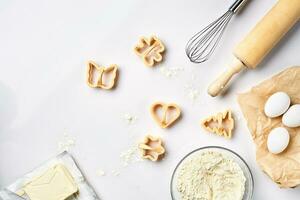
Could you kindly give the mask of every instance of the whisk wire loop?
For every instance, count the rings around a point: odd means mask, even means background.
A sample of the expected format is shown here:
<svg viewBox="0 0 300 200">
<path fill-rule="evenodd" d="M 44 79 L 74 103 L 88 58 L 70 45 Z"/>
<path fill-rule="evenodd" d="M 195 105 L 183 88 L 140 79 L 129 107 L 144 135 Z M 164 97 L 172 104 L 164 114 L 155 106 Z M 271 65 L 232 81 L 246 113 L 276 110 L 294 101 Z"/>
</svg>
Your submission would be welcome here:
<svg viewBox="0 0 300 200">
<path fill-rule="evenodd" d="M 227 12 L 207 26 L 202 30 L 194 35 L 188 42 L 186 46 L 186 53 L 190 60 L 195 63 L 201 63 L 207 60 L 211 55 L 215 49 L 219 42 L 223 34 L 225 29 L 234 13 L 233 11 L 229 10 Z"/>
<path fill-rule="evenodd" d="M 206 57 L 210 55 L 216 46 L 220 37 L 216 37 L 223 32 L 222 31 L 222 26 L 220 26 L 224 21 L 225 23 L 226 18 L 222 18 L 222 20 L 219 20 L 218 23 L 213 26 L 207 33 L 203 38 L 197 42 L 195 46 L 197 47 L 193 53 L 193 56 L 197 55 L 199 55 L 195 57 L 195 59 L 199 59 L 201 55 L 201 54 L 198 53 L 202 50 L 203 52 L 203 57 Z M 209 47 L 212 49 L 205 54 Z M 217 41 L 214 43 L 212 42 Z"/>
</svg>

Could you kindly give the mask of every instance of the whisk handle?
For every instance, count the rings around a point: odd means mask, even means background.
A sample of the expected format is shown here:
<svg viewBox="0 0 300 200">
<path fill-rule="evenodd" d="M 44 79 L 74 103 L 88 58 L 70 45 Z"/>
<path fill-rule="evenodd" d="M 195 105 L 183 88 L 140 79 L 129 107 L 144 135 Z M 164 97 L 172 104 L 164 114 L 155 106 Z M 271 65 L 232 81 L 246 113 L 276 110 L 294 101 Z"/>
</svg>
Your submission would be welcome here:
<svg viewBox="0 0 300 200">
<path fill-rule="evenodd" d="M 240 59 L 234 58 L 230 64 L 230 68 L 228 69 L 224 72 L 209 86 L 208 91 L 209 95 L 210 95 L 213 97 L 217 96 L 223 89 L 235 74 L 239 73 L 242 69 L 246 68 L 246 66 L 239 60 Z"/>
<path fill-rule="evenodd" d="M 245 4 L 247 0 L 237 0 L 230 6 L 229 10 L 233 12 L 234 13 L 238 12 L 241 8 Z"/>
</svg>

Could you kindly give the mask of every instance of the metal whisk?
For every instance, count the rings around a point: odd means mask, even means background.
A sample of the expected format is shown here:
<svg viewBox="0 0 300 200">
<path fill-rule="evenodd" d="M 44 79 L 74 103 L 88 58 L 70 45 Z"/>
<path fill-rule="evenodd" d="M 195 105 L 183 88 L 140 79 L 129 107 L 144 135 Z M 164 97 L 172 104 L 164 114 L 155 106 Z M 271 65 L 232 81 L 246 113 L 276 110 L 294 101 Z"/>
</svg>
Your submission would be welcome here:
<svg viewBox="0 0 300 200">
<path fill-rule="evenodd" d="M 237 0 L 229 7 L 228 11 L 216 20 L 207 26 L 202 30 L 193 36 L 188 42 L 186 46 L 186 53 L 189 58 L 191 62 L 197 63 L 201 63 L 204 62 L 209 59 L 209 58 L 212 54 L 217 46 L 224 32 L 227 25 L 234 14 L 244 5 L 247 0 Z"/>
</svg>

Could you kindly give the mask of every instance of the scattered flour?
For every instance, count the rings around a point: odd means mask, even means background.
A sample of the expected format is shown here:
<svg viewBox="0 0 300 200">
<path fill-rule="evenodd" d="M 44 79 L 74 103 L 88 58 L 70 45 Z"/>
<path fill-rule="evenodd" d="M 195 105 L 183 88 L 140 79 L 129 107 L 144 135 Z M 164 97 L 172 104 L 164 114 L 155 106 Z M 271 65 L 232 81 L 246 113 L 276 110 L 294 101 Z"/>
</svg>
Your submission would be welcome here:
<svg viewBox="0 0 300 200">
<path fill-rule="evenodd" d="M 185 88 L 185 92 L 187 97 L 194 103 L 198 100 L 200 93 L 198 89 L 192 85 L 186 85 Z"/>
<path fill-rule="evenodd" d="M 119 170 L 115 169 L 117 170 L 112 170 L 111 172 L 113 176 L 119 176 L 120 174 L 120 170 Z"/>
<path fill-rule="evenodd" d="M 58 142 L 58 147 L 59 151 L 69 151 L 74 145 L 75 147 L 75 139 L 71 137 L 71 136 L 66 133 L 64 133 L 62 140 Z"/>
<path fill-rule="evenodd" d="M 139 145 L 135 144 L 131 146 L 126 150 L 122 151 L 119 156 L 120 158 L 120 164 L 119 168 L 117 168 L 111 171 L 111 174 L 114 176 L 118 176 L 120 175 L 122 170 L 129 166 L 130 164 L 134 164 L 140 162 L 144 161 L 143 160 L 140 155 L 139 152 L 138 146 Z"/>
<path fill-rule="evenodd" d="M 113 176 L 118 176 L 121 174 L 122 170 L 129 166 L 130 164 L 134 164 L 143 161 L 139 153 L 139 151 L 138 144 L 134 143 L 134 144 L 128 147 L 129 148 L 119 153 L 120 162 L 119 166 L 112 170 L 109 174 Z M 125 113 L 120 117 L 129 125 L 134 125 L 136 122 L 138 118 L 138 117 L 129 113 Z M 129 137 L 130 140 L 135 140 L 133 133 L 136 131 L 131 130 Z M 106 174 L 101 170 L 99 170 L 98 169 L 96 173 L 102 175 L 103 173 Z M 131 128 L 136 128 L 135 126 L 131 126 Z"/>
<path fill-rule="evenodd" d="M 98 177 L 104 176 L 107 174 L 101 169 L 97 169 L 96 174 Z"/>
<path fill-rule="evenodd" d="M 134 124 L 138 118 L 135 116 L 131 114 L 127 113 L 126 113 L 122 115 L 122 119 L 129 125 Z"/>
<path fill-rule="evenodd" d="M 142 161 L 142 160 L 140 156 L 138 150 L 139 152 L 138 146 L 139 145 L 135 144 L 133 145 L 128 149 L 120 153 L 120 157 L 122 165 L 122 167 L 126 167 L 130 164 L 136 163 Z"/>
<path fill-rule="evenodd" d="M 165 67 L 160 67 L 159 70 L 161 74 L 168 78 L 170 78 L 177 77 L 178 73 L 184 70 L 184 68 L 182 67 L 175 67 L 171 68 Z"/>
</svg>

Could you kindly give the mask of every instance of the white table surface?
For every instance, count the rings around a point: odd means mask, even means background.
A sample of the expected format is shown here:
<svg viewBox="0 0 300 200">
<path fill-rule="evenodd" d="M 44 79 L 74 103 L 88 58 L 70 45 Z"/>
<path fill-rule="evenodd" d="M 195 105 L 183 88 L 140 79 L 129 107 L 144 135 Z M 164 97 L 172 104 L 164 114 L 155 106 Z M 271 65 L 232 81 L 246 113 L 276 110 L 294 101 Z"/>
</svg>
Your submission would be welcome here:
<svg viewBox="0 0 300 200">
<path fill-rule="evenodd" d="M 253 173 L 255 184 L 254 199 L 299 199 L 300 189 L 280 189 L 260 170 L 255 160 L 255 147 L 236 100 L 236 94 L 245 91 L 265 79 L 289 66 L 300 64 L 300 28 L 299 23 L 256 70 L 241 74 L 232 83 L 229 91 L 224 97 L 212 98 L 205 93 L 208 85 L 223 69 L 233 47 L 277 0 L 252 0 L 245 8 L 241 14 L 233 18 L 217 50 L 210 61 L 200 65 L 190 64 L 184 52 L 185 43 L 190 36 L 224 12 L 233 0 L 146 1 L 142 0 L 39 0 L 0 0 L 0 69 L 0 100 L 0 186 L 5 187 L 16 179 L 58 153 L 58 144 L 66 133 L 77 142 L 70 150 L 90 183 L 102 199 L 116 200 L 125 199 L 165 200 L 170 198 L 169 184 L 172 172 L 178 161 L 187 153 L 195 148 L 210 145 L 220 145 L 238 152 L 248 163 Z M 160 134 L 166 143 L 167 153 L 165 160 L 159 163 L 143 162 L 130 164 L 126 167 L 120 167 L 120 153 L 127 150 L 147 133 Z M 119 64 L 120 74 L 117 88 L 111 92 L 89 88 L 85 82 L 86 61 L 90 59 L 102 65 Z M 165 43 L 167 50 L 164 63 L 155 68 L 145 67 L 141 61 L 132 51 L 140 36 L 155 34 Z M 229 140 L 205 132 L 199 125 L 200 119 L 230 107 L 238 119 L 233 139 Z M 149 106 L 156 100 L 178 103 L 183 111 L 183 118 L 169 130 L 161 130 L 149 116 Z M 168 78 L 160 72 L 160 67 L 184 68 L 176 77 Z M 187 86 L 193 87 L 200 92 L 199 97 L 193 102 L 187 95 Z M 122 118 L 125 112 L 138 117 L 134 124 L 128 125 Z M 96 171 L 100 169 L 106 172 L 106 176 L 97 176 Z M 112 175 L 114 170 L 121 171 L 118 176 Z"/>
</svg>

